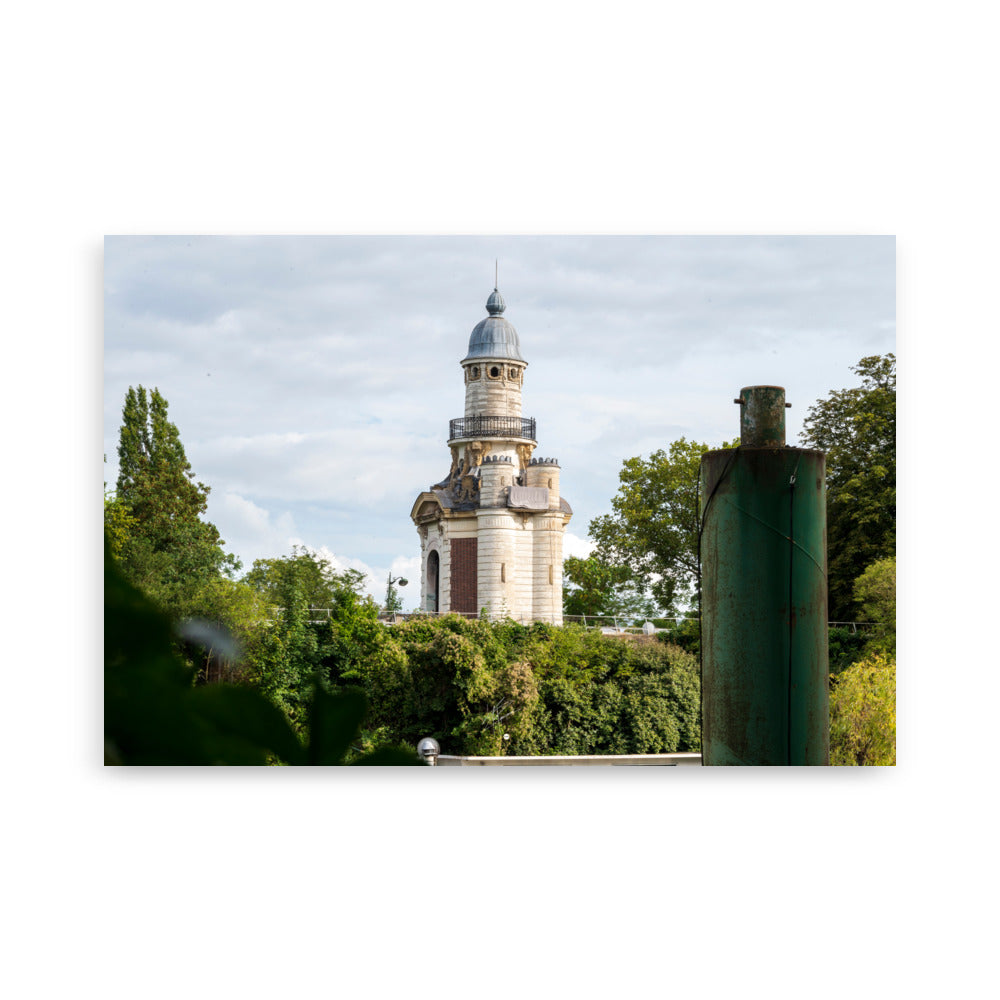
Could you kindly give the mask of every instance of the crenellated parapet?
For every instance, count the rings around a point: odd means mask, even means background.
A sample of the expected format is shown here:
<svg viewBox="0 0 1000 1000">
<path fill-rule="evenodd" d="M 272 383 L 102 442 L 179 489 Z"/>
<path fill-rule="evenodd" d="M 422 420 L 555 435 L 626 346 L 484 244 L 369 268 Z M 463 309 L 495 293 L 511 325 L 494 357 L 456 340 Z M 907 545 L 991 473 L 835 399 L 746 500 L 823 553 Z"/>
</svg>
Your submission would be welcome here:
<svg viewBox="0 0 1000 1000">
<path fill-rule="evenodd" d="M 511 487 L 515 484 L 516 468 L 511 455 L 499 454 L 486 457 L 480 469 L 480 508 L 490 508 L 506 506 L 506 497 Z"/>
</svg>

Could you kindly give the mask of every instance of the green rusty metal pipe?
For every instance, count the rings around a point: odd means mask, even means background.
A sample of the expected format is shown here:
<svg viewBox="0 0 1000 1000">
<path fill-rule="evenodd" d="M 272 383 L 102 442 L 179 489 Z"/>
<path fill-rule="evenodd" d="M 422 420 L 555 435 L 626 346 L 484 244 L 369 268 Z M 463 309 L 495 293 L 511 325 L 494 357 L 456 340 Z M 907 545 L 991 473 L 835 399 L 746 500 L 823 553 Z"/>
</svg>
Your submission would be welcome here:
<svg viewBox="0 0 1000 1000">
<path fill-rule="evenodd" d="M 702 743 L 704 765 L 827 765 L 829 761 L 827 593 L 826 569 L 825 458 L 824 452 L 778 446 L 741 448 L 713 451 L 703 455 L 700 468 L 702 596 Z M 783 393 L 781 389 L 781 437 L 783 441 Z"/>
<path fill-rule="evenodd" d="M 774 386 L 755 386 L 742 388 L 740 397 L 733 401 L 741 405 L 741 420 L 740 443 L 746 447 L 783 447 L 785 443 L 785 409 L 791 405 L 785 402 L 785 388 Z"/>
</svg>

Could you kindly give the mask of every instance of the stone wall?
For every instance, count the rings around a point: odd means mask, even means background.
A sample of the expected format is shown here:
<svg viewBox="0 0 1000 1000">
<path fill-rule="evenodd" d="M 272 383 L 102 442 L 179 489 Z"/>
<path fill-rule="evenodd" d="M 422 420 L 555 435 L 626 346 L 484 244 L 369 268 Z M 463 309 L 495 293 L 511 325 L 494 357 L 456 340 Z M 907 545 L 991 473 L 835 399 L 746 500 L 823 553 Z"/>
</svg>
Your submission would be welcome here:
<svg viewBox="0 0 1000 1000">
<path fill-rule="evenodd" d="M 480 360 L 465 366 L 466 376 L 465 412 L 466 418 L 480 415 L 518 417 L 522 416 L 522 400 L 523 366 L 501 361 Z M 496 370 L 501 374 L 496 379 L 490 376 L 491 370 Z M 472 377 L 477 370 L 479 374 L 478 378 Z M 517 373 L 515 378 L 510 377 L 513 373 Z"/>
<path fill-rule="evenodd" d="M 562 514 L 552 514 L 534 516 L 533 575 L 532 613 L 535 618 L 558 624 L 562 624 L 562 571 L 563 521 Z"/>
</svg>

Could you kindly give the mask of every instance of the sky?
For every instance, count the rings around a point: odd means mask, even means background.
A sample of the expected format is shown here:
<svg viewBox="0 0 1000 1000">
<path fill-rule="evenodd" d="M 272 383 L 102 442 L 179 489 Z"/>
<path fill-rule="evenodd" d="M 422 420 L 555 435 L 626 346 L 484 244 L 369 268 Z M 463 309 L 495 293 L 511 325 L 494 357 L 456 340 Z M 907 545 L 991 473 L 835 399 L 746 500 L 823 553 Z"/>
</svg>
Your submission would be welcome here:
<svg viewBox="0 0 1000 1000">
<path fill-rule="evenodd" d="M 448 419 L 464 415 L 462 359 L 496 277 L 528 365 L 523 393 L 523 415 L 537 418 L 538 455 L 559 459 L 563 494 L 575 512 L 566 532 L 566 555 L 586 555 L 590 521 L 609 510 L 623 460 L 662 448 L 681 437 L 717 446 L 738 436 L 739 411 L 732 402 L 742 386 L 768 384 L 786 388 L 788 443 L 796 444 L 808 408 L 831 391 L 858 384 L 850 368 L 865 356 L 895 351 L 895 238 L 888 236 L 173 236 L 107 236 L 104 246 L 104 444 L 106 482 L 115 483 L 121 409 L 128 386 L 157 387 L 166 398 L 196 477 L 211 488 L 207 515 L 247 570 L 255 559 L 283 556 L 302 544 L 343 568 L 362 570 L 368 592 L 381 601 L 388 572 L 415 582 L 401 592 L 407 610 L 419 602 L 419 541 L 409 513 L 415 498 L 449 471 Z"/>
</svg>

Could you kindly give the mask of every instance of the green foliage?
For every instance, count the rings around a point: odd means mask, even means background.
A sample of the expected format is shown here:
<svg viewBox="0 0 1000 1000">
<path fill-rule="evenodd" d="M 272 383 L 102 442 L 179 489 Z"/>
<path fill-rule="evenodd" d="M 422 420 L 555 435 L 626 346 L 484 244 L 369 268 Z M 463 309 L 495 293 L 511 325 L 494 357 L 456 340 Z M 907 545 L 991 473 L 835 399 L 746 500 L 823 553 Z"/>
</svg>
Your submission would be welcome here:
<svg viewBox="0 0 1000 1000">
<path fill-rule="evenodd" d="M 415 619 L 388 629 L 377 626 L 387 638 L 373 650 L 371 641 L 358 673 L 372 702 L 369 725 L 383 728 L 390 738 L 411 744 L 428 735 L 437 737 L 453 753 L 500 754 L 504 732 L 520 732 L 526 723 L 526 715 L 537 696 L 530 668 L 509 659 L 504 639 L 510 635 L 510 629 L 479 620 L 467 620 L 457 615 L 436 619 Z"/>
<path fill-rule="evenodd" d="M 418 618 L 382 631 L 388 637 L 377 664 L 364 656 L 357 677 L 370 699 L 371 709 L 365 725 L 385 744 L 403 742 L 410 746 L 426 735 L 437 738 L 447 754 L 512 755 L 670 752 L 679 749 L 697 749 L 700 741 L 700 690 L 697 660 L 676 647 L 642 637 L 633 640 L 608 638 L 585 628 L 465 619 L 457 615 L 437 619 Z"/>
<path fill-rule="evenodd" d="M 830 626 L 828 633 L 829 668 L 831 675 L 838 675 L 849 666 L 863 658 L 867 640 L 867 632 L 863 629 L 854 629 L 842 626 Z"/>
<path fill-rule="evenodd" d="M 585 558 L 568 556 L 563 563 L 563 611 L 566 616 L 616 616 L 640 620 L 655 618 L 658 612 L 654 603 L 634 582 L 627 567 L 609 565 L 596 554 Z"/>
<path fill-rule="evenodd" d="M 150 394 L 141 386 L 128 389 L 123 411 L 118 450 L 119 474 L 114 497 L 105 499 L 105 527 L 115 553 L 127 578 L 162 608 L 177 618 L 197 613 L 200 591 L 219 575 L 235 573 L 240 563 L 222 550 L 223 543 L 215 526 L 203 519 L 209 488 L 194 479 L 175 425 L 167 419 L 168 403 L 155 388 Z"/>
<path fill-rule="evenodd" d="M 336 571 L 330 561 L 302 546 L 294 546 L 291 556 L 276 558 L 255 560 L 251 568 L 242 578 L 243 582 L 259 593 L 267 605 L 274 607 L 285 607 L 295 599 L 304 602 L 307 607 L 327 609 L 337 606 L 347 593 L 361 594 L 364 582 L 364 574 L 356 570 Z"/>
<path fill-rule="evenodd" d="M 657 450 L 646 460 L 636 456 L 625 461 L 619 475 L 620 487 L 612 502 L 613 514 L 597 517 L 590 524 L 589 535 L 598 544 L 597 557 L 610 567 L 623 568 L 640 592 L 650 591 L 657 604 L 670 615 L 680 606 L 698 599 L 699 563 L 699 515 L 698 488 L 700 459 L 710 446 L 681 439 L 670 444 L 669 451 Z M 720 447 L 736 447 L 736 441 Z"/>
<path fill-rule="evenodd" d="M 865 766 L 890 766 L 896 763 L 895 744 L 896 722 L 896 658 L 876 654 L 849 667 L 832 680 L 830 699 L 830 765 Z"/>
<path fill-rule="evenodd" d="M 700 681 L 697 660 L 677 647 L 653 640 L 613 638 L 571 627 L 551 630 L 549 634 L 529 642 L 526 655 L 533 664 L 540 692 L 531 730 L 511 743 L 510 754 L 586 754 L 661 753 L 700 748 Z"/>
<path fill-rule="evenodd" d="M 653 753 L 699 746 L 699 685 L 696 659 L 677 647 L 646 638 L 612 639 L 581 628 L 466 619 L 462 617 L 416 618 L 390 628 L 379 622 L 375 605 L 347 587 L 340 588 L 328 622 L 310 623 L 308 606 L 292 573 L 281 586 L 282 613 L 262 618 L 268 595 L 243 582 L 221 578 L 205 591 L 206 627 L 224 624 L 240 647 L 240 656 L 210 661 L 224 666 L 212 672 L 180 658 L 172 647 L 170 622 L 122 580 L 121 587 L 141 603 L 144 619 L 128 640 L 138 644 L 125 649 L 114 614 L 107 620 L 109 761 L 144 763 L 321 763 L 340 756 L 349 763 L 393 762 L 424 736 L 435 736 L 449 753 L 481 755 L 564 753 Z M 117 584 L 108 584 L 109 606 L 114 605 Z M 341 735 L 316 737 L 331 726 Z M 198 678 L 236 683 L 195 684 Z M 347 717 L 352 720 L 349 735 L 342 732 Z M 131 667 L 149 661 L 150 669 Z"/>
<path fill-rule="evenodd" d="M 130 514 L 128 506 L 112 492 L 105 490 L 104 499 L 104 524 L 105 536 L 111 548 L 112 555 L 117 559 L 122 558 L 123 552 L 137 526 L 137 520 Z"/>
<path fill-rule="evenodd" d="M 227 577 L 219 576 L 209 581 L 200 592 L 198 602 L 199 617 L 231 631 L 240 636 L 250 636 L 265 623 L 268 616 L 268 606 L 259 593 L 241 581 L 235 581 Z"/>
<path fill-rule="evenodd" d="M 388 613 L 402 612 L 403 603 L 398 591 L 393 583 L 389 583 L 387 587 L 384 605 L 384 610 Z"/>
<path fill-rule="evenodd" d="M 344 763 L 366 712 L 366 700 L 359 691 L 333 695 L 318 685 L 308 704 L 307 740 L 300 740 L 280 710 L 256 690 L 225 684 L 194 686 L 194 671 L 175 654 L 170 619 L 126 579 L 105 544 L 105 742 L 105 763 L 147 765 L 260 765 L 270 762 L 321 765 Z M 357 764 L 422 764 L 414 753 L 383 749 L 350 761 Z"/>
<path fill-rule="evenodd" d="M 256 687 L 283 711 L 298 733 L 308 729 L 308 710 L 315 682 L 326 690 L 333 691 L 341 681 L 355 677 L 358 660 L 370 652 L 369 646 L 378 639 L 377 610 L 372 601 L 359 595 L 365 577 L 357 571 L 336 572 L 330 562 L 304 548 L 295 547 L 290 557 L 256 560 L 241 582 L 266 610 L 266 624 L 244 636 L 245 653 L 240 676 L 242 682 Z M 316 609 L 322 609 L 328 620 L 314 621 Z"/>
<path fill-rule="evenodd" d="M 827 452 L 827 510 L 830 618 L 834 620 L 853 620 L 854 612 L 854 582 L 870 564 L 895 554 L 896 506 L 896 383 L 895 356 L 891 354 L 863 358 L 851 371 L 861 377 L 861 386 L 834 392 L 811 407 L 804 422 L 803 445 Z"/>
<path fill-rule="evenodd" d="M 255 687 L 283 712 L 297 733 L 305 734 L 308 724 L 308 708 L 316 681 L 317 673 L 325 651 L 321 647 L 317 631 L 308 621 L 308 609 L 299 599 L 283 609 L 279 618 L 272 620 L 269 626 L 257 632 L 247 649 L 239 678 L 241 682 Z"/>
<path fill-rule="evenodd" d="M 869 566 L 855 582 L 854 589 L 855 598 L 859 603 L 865 620 L 889 624 L 895 627 L 896 613 L 896 560 L 893 556 L 878 561 Z"/>
<path fill-rule="evenodd" d="M 867 648 L 869 652 L 882 652 L 894 656 L 896 647 L 896 562 L 893 556 L 873 563 L 859 576 L 854 585 L 854 596 L 860 607 L 864 620 L 877 623 L 877 630 L 870 639 Z"/>
<path fill-rule="evenodd" d="M 700 657 L 701 624 L 699 615 L 686 615 L 679 621 L 666 619 L 665 626 L 669 631 L 657 634 L 660 641 L 675 645 L 696 657 Z"/>
</svg>

